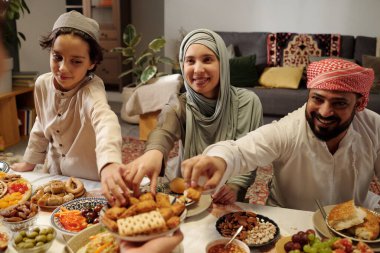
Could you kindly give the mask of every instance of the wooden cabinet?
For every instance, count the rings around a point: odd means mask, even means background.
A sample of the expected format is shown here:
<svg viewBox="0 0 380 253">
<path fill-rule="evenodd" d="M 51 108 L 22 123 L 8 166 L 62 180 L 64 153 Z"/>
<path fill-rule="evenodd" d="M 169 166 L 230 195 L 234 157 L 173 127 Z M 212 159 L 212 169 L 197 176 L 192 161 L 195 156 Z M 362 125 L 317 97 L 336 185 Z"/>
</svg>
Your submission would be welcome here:
<svg viewBox="0 0 380 253">
<path fill-rule="evenodd" d="M 20 134 L 19 129 L 18 114 L 17 109 L 25 107 L 34 108 L 34 99 L 33 95 L 34 87 L 13 87 L 13 91 L 6 93 L 1 93 L 0 96 L 0 134 L 3 138 L 5 143 L 5 148 L 17 144 L 20 140 Z"/>
<path fill-rule="evenodd" d="M 100 45 L 105 49 L 103 62 L 97 67 L 96 74 L 103 79 L 107 90 L 122 91 L 123 86 L 129 83 L 131 81 L 125 78 L 123 79 L 117 78 L 121 73 L 125 71 L 127 66 L 122 64 L 123 59 L 120 54 L 109 52 L 112 48 L 122 46 L 122 35 L 124 28 L 130 21 L 130 0 L 66 0 L 66 7 L 67 11 L 74 10 L 80 11 L 86 16 L 93 18 L 99 23 L 100 29 Z"/>
</svg>

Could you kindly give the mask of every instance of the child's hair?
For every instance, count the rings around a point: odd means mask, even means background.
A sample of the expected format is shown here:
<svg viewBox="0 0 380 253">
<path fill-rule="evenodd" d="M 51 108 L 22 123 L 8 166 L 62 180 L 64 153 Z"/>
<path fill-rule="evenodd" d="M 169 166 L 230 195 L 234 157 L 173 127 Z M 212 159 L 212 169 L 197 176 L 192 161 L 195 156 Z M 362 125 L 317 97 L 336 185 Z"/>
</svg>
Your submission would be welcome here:
<svg viewBox="0 0 380 253">
<path fill-rule="evenodd" d="M 58 36 L 66 34 L 70 34 L 75 36 L 79 36 L 81 38 L 89 44 L 90 51 L 89 53 L 91 62 L 95 65 L 93 69 L 88 72 L 93 72 L 95 71 L 98 64 L 100 64 L 103 59 L 103 50 L 96 40 L 83 31 L 74 28 L 68 27 L 62 27 L 57 29 L 56 29 L 51 32 L 47 35 L 42 37 L 40 41 L 40 45 L 43 49 L 47 49 L 50 50 L 53 46 Z"/>
</svg>

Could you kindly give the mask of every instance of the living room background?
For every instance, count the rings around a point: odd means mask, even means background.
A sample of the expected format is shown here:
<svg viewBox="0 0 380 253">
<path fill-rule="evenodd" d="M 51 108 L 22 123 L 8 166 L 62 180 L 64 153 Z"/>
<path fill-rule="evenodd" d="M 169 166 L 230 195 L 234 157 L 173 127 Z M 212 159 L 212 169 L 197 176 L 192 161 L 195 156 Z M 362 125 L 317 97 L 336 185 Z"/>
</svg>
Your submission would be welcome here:
<svg viewBox="0 0 380 253">
<path fill-rule="evenodd" d="M 380 36 L 379 16 L 380 4 L 379 0 L 295 0 L 272 0 L 268 1 L 258 0 L 191 0 L 132 0 L 132 22 L 143 35 L 144 40 L 148 41 L 159 35 L 164 35 L 167 40 L 165 51 L 166 55 L 176 57 L 180 29 L 187 31 L 197 28 L 206 27 L 213 30 L 246 32 L 258 31 L 279 32 L 318 33 L 338 33 L 348 35 Z M 20 54 L 21 71 L 37 70 L 41 73 L 49 71 L 48 53 L 40 49 L 38 42 L 41 35 L 48 32 L 56 19 L 65 9 L 65 0 L 26 0 L 31 10 L 31 14 L 26 15 L 17 23 L 18 29 L 26 35 L 27 41 L 22 43 Z"/>
</svg>

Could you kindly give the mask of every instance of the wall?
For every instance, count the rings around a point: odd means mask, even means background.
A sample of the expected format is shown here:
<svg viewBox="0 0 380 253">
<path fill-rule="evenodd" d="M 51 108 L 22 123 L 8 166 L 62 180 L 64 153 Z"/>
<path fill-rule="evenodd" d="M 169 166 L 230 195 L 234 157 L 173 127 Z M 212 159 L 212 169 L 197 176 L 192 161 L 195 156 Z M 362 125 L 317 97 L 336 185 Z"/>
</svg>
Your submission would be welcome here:
<svg viewBox="0 0 380 253">
<path fill-rule="evenodd" d="M 197 28 L 207 28 L 220 31 L 227 31 L 288 32 L 311 33 L 338 33 L 348 35 L 380 36 L 380 15 L 379 17 L 380 4 L 380 0 L 266 0 L 194 0 L 190 1 L 186 0 L 165 0 L 165 38 L 167 39 L 166 52 L 168 56 L 174 57 L 178 50 L 176 46 L 179 35 L 179 30 L 182 26 L 187 32 Z"/>
<path fill-rule="evenodd" d="M 50 31 L 57 17 L 65 11 L 65 0 L 25 0 L 31 12 L 32 13 L 24 15 L 17 23 L 18 30 L 26 35 L 26 41 L 23 41 L 19 52 L 20 56 L 20 71 L 39 71 L 40 74 L 45 73 L 50 71 L 49 62 L 49 54 L 47 50 L 42 50 L 39 45 L 39 41 L 42 35 L 46 35 Z"/>
</svg>

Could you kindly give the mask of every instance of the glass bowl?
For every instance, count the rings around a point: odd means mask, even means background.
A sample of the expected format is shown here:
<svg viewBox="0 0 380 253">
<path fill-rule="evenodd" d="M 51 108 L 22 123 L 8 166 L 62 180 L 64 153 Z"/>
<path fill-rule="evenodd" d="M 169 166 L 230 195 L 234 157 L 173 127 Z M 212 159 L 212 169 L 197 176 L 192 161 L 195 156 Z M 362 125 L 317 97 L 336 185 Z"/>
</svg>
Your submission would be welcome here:
<svg viewBox="0 0 380 253">
<path fill-rule="evenodd" d="M 223 245 L 224 248 L 224 245 L 231 239 L 229 238 L 220 238 L 222 239 L 217 239 L 208 243 L 206 247 L 206 253 L 209 253 L 210 249 L 214 246 L 219 245 Z M 242 249 L 244 253 L 250 253 L 250 248 L 243 242 L 237 239 L 234 239 L 232 243 L 231 241 L 231 244 L 234 244 Z"/>
<path fill-rule="evenodd" d="M 10 231 L 15 232 L 22 230 L 27 229 L 35 224 L 36 221 L 39 214 L 39 210 L 37 213 L 37 214 L 32 217 L 25 220 L 15 222 L 7 221 L 4 219 L 2 219 L 2 221 L 3 225 L 9 229 Z"/>
<path fill-rule="evenodd" d="M 33 253 L 46 252 L 51 246 L 53 242 L 56 237 L 56 233 L 55 229 L 51 226 L 37 225 L 38 226 L 29 227 L 28 229 L 22 230 L 18 232 L 13 235 L 11 243 L 13 248 L 19 253 Z M 30 235 L 28 236 L 33 238 L 31 238 L 24 241 L 22 240 L 27 236 L 25 235 Z M 38 234 L 35 237 L 31 236 L 32 233 Z M 39 245 L 38 244 L 39 241 L 43 242 L 43 244 Z M 45 236 L 45 238 L 42 237 Z"/>
</svg>

